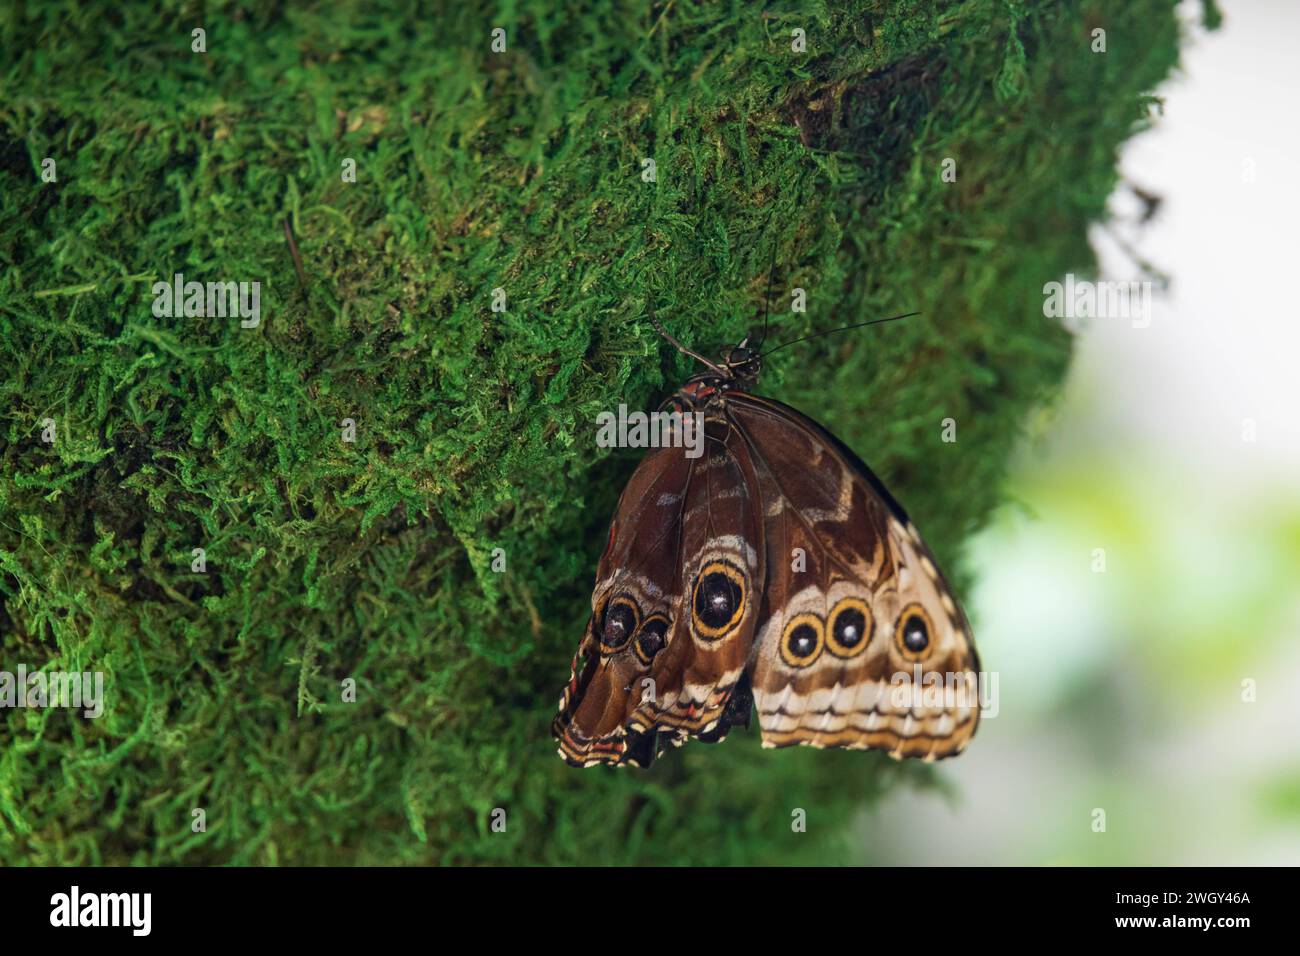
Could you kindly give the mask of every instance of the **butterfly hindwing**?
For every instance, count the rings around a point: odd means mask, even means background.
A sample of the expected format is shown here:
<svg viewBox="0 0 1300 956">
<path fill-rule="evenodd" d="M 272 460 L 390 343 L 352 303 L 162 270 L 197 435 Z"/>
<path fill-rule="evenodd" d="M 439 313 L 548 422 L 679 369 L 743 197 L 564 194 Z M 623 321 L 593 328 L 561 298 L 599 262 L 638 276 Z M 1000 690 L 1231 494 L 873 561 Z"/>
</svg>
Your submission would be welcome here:
<svg viewBox="0 0 1300 956">
<path fill-rule="evenodd" d="M 592 597 L 592 613 L 553 727 L 563 757 L 574 765 L 649 763 L 663 740 L 679 743 L 693 736 L 714 740 L 737 715 L 727 710 L 729 700 L 744 676 L 757 620 L 764 569 L 761 516 L 751 490 L 757 481 L 747 445 L 724 417 L 707 416 L 702 454 L 691 459 L 684 448 L 660 448 L 645 457 L 620 499 Z"/>
<path fill-rule="evenodd" d="M 960 752 L 973 735 L 978 717 L 976 654 L 966 619 L 911 521 L 864 464 L 824 430 L 786 405 L 735 391 L 728 396 L 730 416 L 751 447 L 764 514 L 767 567 L 761 614 L 749 669 L 764 746 L 805 745 L 885 750 L 893 755 L 934 759 Z"/>
</svg>

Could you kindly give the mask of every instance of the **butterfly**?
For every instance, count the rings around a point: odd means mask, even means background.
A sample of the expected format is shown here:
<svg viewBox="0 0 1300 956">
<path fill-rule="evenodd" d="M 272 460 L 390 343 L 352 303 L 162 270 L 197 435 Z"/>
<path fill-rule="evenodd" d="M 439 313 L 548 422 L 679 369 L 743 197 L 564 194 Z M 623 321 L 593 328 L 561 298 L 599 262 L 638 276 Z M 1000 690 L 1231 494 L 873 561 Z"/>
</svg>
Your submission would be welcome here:
<svg viewBox="0 0 1300 956">
<path fill-rule="evenodd" d="M 704 365 L 664 404 L 684 429 L 687 418 L 703 424 L 703 449 L 692 458 L 679 447 L 658 447 L 641 461 L 620 497 L 598 567 L 589 618 L 552 726 L 561 757 L 572 766 L 615 765 L 647 766 L 669 745 L 721 741 L 734 725 L 748 726 L 756 707 L 763 747 L 802 746 L 884 750 L 892 756 L 934 760 L 962 752 L 978 723 L 978 658 L 967 618 L 914 525 L 882 483 L 850 449 L 805 414 L 754 392 L 765 354 L 745 340 L 714 362 L 684 347 L 652 318 L 661 336 Z"/>
</svg>

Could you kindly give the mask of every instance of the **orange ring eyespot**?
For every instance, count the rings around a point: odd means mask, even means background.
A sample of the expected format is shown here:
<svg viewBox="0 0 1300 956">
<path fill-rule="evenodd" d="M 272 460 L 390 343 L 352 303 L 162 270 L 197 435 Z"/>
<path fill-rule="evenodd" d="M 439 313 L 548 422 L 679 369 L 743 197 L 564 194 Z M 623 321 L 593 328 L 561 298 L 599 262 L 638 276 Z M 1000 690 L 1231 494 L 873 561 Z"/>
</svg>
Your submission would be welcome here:
<svg viewBox="0 0 1300 956">
<path fill-rule="evenodd" d="M 641 624 L 632 646 L 639 661 L 647 666 L 651 664 L 654 657 L 668 645 L 671 622 L 662 614 L 652 614 Z"/>
<path fill-rule="evenodd" d="M 747 605 L 748 595 L 744 572 L 728 562 L 711 561 L 697 575 L 692 598 L 692 621 L 696 635 L 706 640 L 712 640 L 722 637 L 734 628 L 744 615 Z"/>
<path fill-rule="evenodd" d="M 875 623 L 870 607 L 862 600 L 854 597 L 845 597 L 838 602 L 829 615 L 825 638 L 827 647 L 835 656 L 845 659 L 856 657 L 864 651 L 874 635 Z"/>
<path fill-rule="evenodd" d="M 905 660 L 912 662 L 921 662 L 931 655 L 934 645 L 933 626 L 925 610 L 918 604 L 912 603 L 904 608 L 896 623 L 894 636 L 896 648 Z"/>
<path fill-rule="evenodd" d="M 623 649 L 638 627 L 640 620 L 640 611 L 635 601 L 630 596 L 620 595 L 607 601 L 598 623 L 596 636 L 598 640 L 601 653 L 607 655 L 615 653 Z"/>
<path fill-rule="evenodd" d="M 781 657 L 787 665 L 793 668 L 800 668 L 809 666 L 819 657 L 825 644 L 825 629 L 822 621 L 816 614 L 803 613 L 794 616 L 786 624 L 783 630 L 779 646 Z"/>
</svg>

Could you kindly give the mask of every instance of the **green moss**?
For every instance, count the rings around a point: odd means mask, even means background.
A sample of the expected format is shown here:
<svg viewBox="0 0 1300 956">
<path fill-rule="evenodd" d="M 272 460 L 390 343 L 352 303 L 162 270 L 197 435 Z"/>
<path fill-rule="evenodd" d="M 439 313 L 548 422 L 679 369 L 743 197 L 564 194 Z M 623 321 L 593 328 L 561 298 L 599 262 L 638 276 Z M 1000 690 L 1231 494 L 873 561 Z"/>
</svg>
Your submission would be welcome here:
<svg viewBox="0 0 1300 956">
<path fill-rule="evenodd" d="M 799 345 L 776 356 L 763 388 L 824 419 L 892 484 L 947 565 L 998 501 L 1002 469 L 1028 411 L 1056 394 L 1068 360 L 1069 338 L 1041 315 L 1043 282 L 1094 266 L 1084 228 L 1103 214 L 1119 145 L 1146 121 L 1150 92 L 1176 63 L 1178 34 L 1171 2 L 820 3 L 806 10 L 706 3 L 505 5 L 495 11 L 453 2 L 436 12 L 209 5 L 46 4 L 5 8 L 0 55 L 0 664 L 105 670 L 109 705 L 96 722 L 55 711 L 0 711 L 0 862 L 111 863 L 813 862 L 851 858 L 844 824 L 888 787 L 932 778 L 873 755 L 760 750 L 753 733 L 674 752 L 649 772 L 571 771 L 554 754 L 547 727 L 580 632 L 609 514 L 636 457 L 595 448 L 595 415 L 620 403 L 648 407 L 690 371 L 643 320 L 651 308 L 684 340 L 709 352 L 739 340 L 756 320 L 774 249 L 779 289 L 808 289 L 808 313 L 777 312 L 772 340 L 916 308 L 923 317 Z M 263 325 L 250 331 L 229 318 L 154 318 L 150 285 L 174 274 L 262 283 Z M 284 231 L 287 218 L 303 262 L 301 289 Z M 941 443 L 940 419 L 957 419 L 959 442 Z M 1108 30 L 1108 53 L 1090 52 L 1092 27 Z M 808 810 L 809 833 L 791 833 L 792 808 Z M 508 29 L 508 52 L 490 51 L 491 28 Z M 506 834 L 487 825 L 494 806 L 508 810 Z M 207 54 L 189 50 L 195 26 L 207 29 Z M 191 808 L 206 808 L 207 832 L 191 832 Z M 340 702 L 345 677 L 358 681 L 358 703 Z M 807 30 L 808 53 L 790 51 L 793 28 Z M 207 573 L 191 572 L 192 548 L 206 548 Z M 489 310 L 495 287 L 508 291 L 508 312 Z M 57 160 L 57 183 L 40 181 L 44 157 Z M 943 158 L 957 159 L 958 181 L 941 182 Z M 357 442 L 340 441 L 341 419 L 356 420 Z M 357 160 L 358 182 L 341 182 L 343 159 Z M 53 447 L 39 439 L 45 417 L 59 427 Z M 490 570 L 495 547 L 506 550 L 508 572 Z M 658 182 L 642 181 L 642 159 L 654 158 Z"/>
</svg>

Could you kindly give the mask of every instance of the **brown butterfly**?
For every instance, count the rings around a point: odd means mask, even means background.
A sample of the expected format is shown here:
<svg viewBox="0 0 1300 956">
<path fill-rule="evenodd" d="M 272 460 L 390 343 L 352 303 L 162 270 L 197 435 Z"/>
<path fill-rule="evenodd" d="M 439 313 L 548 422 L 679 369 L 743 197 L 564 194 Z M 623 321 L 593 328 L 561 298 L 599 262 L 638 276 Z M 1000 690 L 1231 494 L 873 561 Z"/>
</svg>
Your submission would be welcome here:
<svg viewBox="0 0 1300 956">
<path fill-rule="evenodd" d="M 620 498 L 596 576 L 591 616 L 552 728 L 562 757 L 575 767 L 602 764 L 648 766 L 666 743 L 718 742 L 736 723 L 747 727 L 756 704 L 764 748 L 797 745 L 884 750 L 894 757 L 943 758 L 965 749 L 978 722 L 978 659 L 967 619 L 921 538 L 901 507 L 862 461 L 830 433 L 791 407 L 753 393 L 764 355 L 744 341 L 715 363 L 687 349 L 654 322 L 667 341 L 705 365 L 664 406 L 703 423 L 703 452 L 690 458 L 681 447 L 659 447 L 643 458 Z"/>
</svg>

